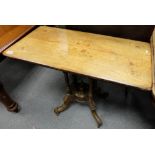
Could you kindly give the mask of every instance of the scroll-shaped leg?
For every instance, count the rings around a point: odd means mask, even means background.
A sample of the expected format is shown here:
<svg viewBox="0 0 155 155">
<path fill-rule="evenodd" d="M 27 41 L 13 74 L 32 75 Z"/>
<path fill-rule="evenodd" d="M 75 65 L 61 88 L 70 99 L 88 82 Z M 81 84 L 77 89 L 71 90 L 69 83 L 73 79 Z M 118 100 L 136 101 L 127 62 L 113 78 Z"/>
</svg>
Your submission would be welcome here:
<svg viewBox="0 0 155 155">
<path fill-rule="evenodd" d="M 70 105 L 73 100 L 73 96 L 70 94 L 66 94 L 64 98 L 63 104 L 55 108 L 54 111 L 57 115 L 67 109 Z"/>
<path fill-rule="evenodd" d="M 102 120 L 101 119 L 98 115 L 96 111 L 96 106 L 92 105 L 95 104 L 93 102 L 95 101 L 89 100 L 89 105 L 93 116 L 97 123 L 97 127 L 99 128 L 102 124 Z"/>
<path fill-rule="evenodd" d="M 6 92 L 1 83 L 0 85 L 0 100 L 7 109 L 8 111 L 13 112 L 18 112 L 19 111 L 18 104 L 11 99 Z"/>
<path fill-rule="evenodd" d="M 102 121 L 98 115 L 96 111 L 96 106 L 94 101 L 93 100 L 92 90 L 93 84 L 93 80 L 91 79 L 89 79 L 89 87 L 88 102 L 89 106 L 93 116 L 97 123 L 98 128 L 102 125 Z"/>
<path fill-rule="evenodd" d="M 65 95 L 63 103 L 59 106 L 54 109 L 54 111 L 57 115 L 67 109 L 70 105 L 73 100 L 72 90 L 70 85 L 69 80 L 68 73 L 64 72 L 65 80 L 67 87 L 67 94 Z"/>
</svg>

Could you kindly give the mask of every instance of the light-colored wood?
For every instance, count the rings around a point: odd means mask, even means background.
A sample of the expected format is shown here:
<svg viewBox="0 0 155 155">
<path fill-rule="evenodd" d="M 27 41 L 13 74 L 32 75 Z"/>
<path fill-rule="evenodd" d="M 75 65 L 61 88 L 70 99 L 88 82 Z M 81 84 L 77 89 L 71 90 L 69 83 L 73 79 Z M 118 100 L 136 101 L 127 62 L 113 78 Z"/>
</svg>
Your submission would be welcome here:
<svg viewBox="0 0 155 155">
<path fill-rule="evenodd" d="M 126 39 L 117 38 L 113 37 L 95 34 L 82 32 L 49 27 L 45 26 L 41 26 L 32 32 L 8 49 L 4 51 L 3 55 L 10 57 L 24 60 L 54 68 L 71 72 L 82 74 L 84 75 L 107 80 L 148 90 L 152 90 L 152 82 L 151 51 L 150 44 L 148 43 Z"/>
<path fill-rule="evenodd" d="M 153 82 L 152 87 L 152 92 L 155 99 L 155 30 L 154 30 L 152 35 L 151 38 L 151 48 L 152 52 L 151 50 L 152 54 L 152 78 Z"/>
</svg>

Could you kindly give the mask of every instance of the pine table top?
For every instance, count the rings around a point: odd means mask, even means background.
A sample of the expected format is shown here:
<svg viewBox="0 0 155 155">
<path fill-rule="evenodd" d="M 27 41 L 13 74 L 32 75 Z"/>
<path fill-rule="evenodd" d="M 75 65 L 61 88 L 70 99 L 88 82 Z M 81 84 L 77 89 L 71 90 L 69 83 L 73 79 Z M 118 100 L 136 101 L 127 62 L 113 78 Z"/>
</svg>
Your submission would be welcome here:
<svg viewBox="0 0 155 155">
<path fill-rule="evenodd" d="M 108 36 L 96 34 L 77 31 L 63 29 L 45 26 L 41 26 L 36 29 L 7 49 L 3 53 L 4 55 L 9 57 L 26 61 L 46 66 L 60 70 L 71 72 L 105 80 L 111 81 L 148 90 L 152 90 L 152 72 L 151 55 L 151 51 L 150 44 L 145 42 L 138 41 Z"/>
</svg>

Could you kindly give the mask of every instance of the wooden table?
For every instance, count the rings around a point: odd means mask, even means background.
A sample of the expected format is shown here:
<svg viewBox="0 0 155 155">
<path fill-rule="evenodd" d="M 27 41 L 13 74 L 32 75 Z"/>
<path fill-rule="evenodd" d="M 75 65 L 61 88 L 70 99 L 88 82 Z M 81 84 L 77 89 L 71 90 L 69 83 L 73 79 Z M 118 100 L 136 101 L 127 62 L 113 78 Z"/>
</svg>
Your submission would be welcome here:
<svg viewBox="0 0 155 155">
<path fill-rule="evenodd" d="M 72 72 L 82 74 L 88 76 L 120 83 L 148 90 L 152 89 L 151 57 L 151 53 L 150 44 L 144 42 L 136 41 L 125 39 L 117 38 L 95 34 L 81 32 L 62 29 L 55 28 L 51 28 L 46 26 L 41 26 L 8 49 L 2 53 L 6 56 L 13 58 L 19 59 L 36 63 L 50 67 L 58 69 Z"/>
<path fill-rule="evenodd" d="M 90 77 L 106 80 L 123 84 L 131 86 L 150 91 L 152 90 L 153 81 L 152 70 L 152 53 L 151 48 L 149 43 L 138 41 L 107 36 L 95 34 L 76 31 L 68 30 L 57 28 L 53 28 L 45 26 L 41 26 L 36 29 L 18 42 L 3 52 L 4 55 L 8 57 L 18 59 L 35 63 L 60 70 L 83 75 Z M 68 79 L 66 74 L 67 81 Z"/>
<path fill-rule="evenodd" d="M 0 54 L 7 48 L 29 32 L 35 27 L 33 26 L 28 26 L 22 25 L 24 26 L 10 25 L 1 25 L 0 28 Z M 19 108 L 18 109 L 18 104 L 11 99 L 6 92 L 3 86 L 0 81 L 0 101 L 2 101 L 2 102 L 6 107 L 8 111 L 14 112 L 18 112 Z M 2 56 L 3 55 L 0 55 L 0 59 Z"/>
</svg>

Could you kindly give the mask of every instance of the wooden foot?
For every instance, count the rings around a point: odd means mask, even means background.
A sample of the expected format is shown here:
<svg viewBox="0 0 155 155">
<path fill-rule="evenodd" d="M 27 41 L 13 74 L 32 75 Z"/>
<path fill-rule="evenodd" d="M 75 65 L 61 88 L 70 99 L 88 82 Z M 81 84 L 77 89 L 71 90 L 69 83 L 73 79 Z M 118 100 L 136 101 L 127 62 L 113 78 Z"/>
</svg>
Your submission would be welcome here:
<svg viewBox="0 0 155 155">
<path fill-rule="evenodd" d="M 99 129 L 102 124 L 102 121 L 100 117 L 98 115 L 96 111 L 97 110 L 93 110 L 91 111 L 94 118 L 97 124 L 97 126 Z"/>
<path fill-rule="evenodd" d="M 70 94 L 66 94 L 64 98 L 64 100 L 62 104 L 54 109 L 54 111 L 58 116 L 59 114 L 60 113 L 66 110 L 70 105 L 73 99 L 72 95 Z"/>
<path fill-rule="evenodd" d="M 8 111 L 13 112 L 18 112 L 19 110 L 18 104 L 12 100 L 6 92 L 1 83 L 0 86 L 0 100 L 5 107 L 6 107 Z"/>
</svg>

